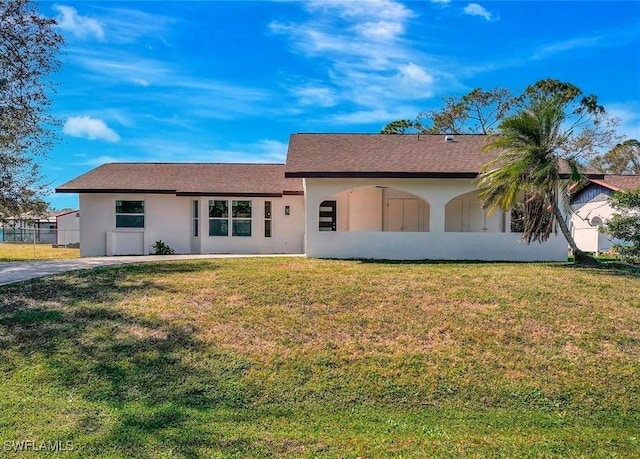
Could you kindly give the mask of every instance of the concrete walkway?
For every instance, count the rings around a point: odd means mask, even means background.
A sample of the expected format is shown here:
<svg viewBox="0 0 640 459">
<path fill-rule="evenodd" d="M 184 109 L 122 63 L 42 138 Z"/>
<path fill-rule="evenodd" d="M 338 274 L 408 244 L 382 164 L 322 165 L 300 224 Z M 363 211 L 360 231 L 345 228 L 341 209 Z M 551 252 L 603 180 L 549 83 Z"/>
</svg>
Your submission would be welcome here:
<svg viewBox="0 0 640 459">
<path fill-rule="evenodd" d="M 64 272 L 106 266 L 113 266 L 134 263 L 161 261 L 224 258 L 274 257 L 303 257 L 303 254 L 247 255 L 213 255 L 165 255 L 131 256 L 97 257 L 59 260 L 12 262 L 0 263 L 0 286 Z"/>
</svg>

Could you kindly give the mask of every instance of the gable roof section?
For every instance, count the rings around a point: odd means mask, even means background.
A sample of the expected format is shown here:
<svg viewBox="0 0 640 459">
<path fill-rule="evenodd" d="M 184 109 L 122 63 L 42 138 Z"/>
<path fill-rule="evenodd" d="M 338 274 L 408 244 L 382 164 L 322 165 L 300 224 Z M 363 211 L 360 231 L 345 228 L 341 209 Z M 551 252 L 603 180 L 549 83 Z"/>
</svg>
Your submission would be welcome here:
<svg viewBox="0 0 640 459">
<path fill-rule="evenodd" d="M 605 200 L 615 192 L 622 190 L 631 190 L 640 187 L 640 175 L 618 175 L 606 174 L 603 179 L 591 178 L 583 184 L 576 184 L 572 191 L 573 195 L 571 199 L 572 204 L 583 204 L 592 201 L 600 201 Z"/>
<path fill-rule="evenodd" d="M 284 194 L 302 194 L 302 181 L 298 179 L 284 179 L 284 164 L 191 163 L 109 163 L 92 170 L 56 188 L 56 192 L 67 193 L 137 193 L 170 194 L 185 196 L 231 196 L 278 197 Z"/>
<path fill-rule="evenodd" d="M 481 170 L 481 167 L 496 155 L 482 152 L 482 148 L 488 139 L 488 135 L 453 135 L 453 141 L 446 141 L 444 135 L 414 134 L 397 135 L 379 134 L 293 134 L 290 138 L 285 177 L 352 177 L 375 178 L 379 177 L 400 178 L 475 178 Z M 561 162 L 560 169 L 563 174 L 570 172 L 565 164 Z M 596 174 L 600 179 L 603 174 Z"/>
<path fill-rule="evenodd" d="M 640 175 L 620 175 L 606 174 L 603 180 L 594 179 L 590 179 L 590 182 L 600 185 L 613 191 L 626 190 L 632 190 L 640 187 Z"/>
</svg>

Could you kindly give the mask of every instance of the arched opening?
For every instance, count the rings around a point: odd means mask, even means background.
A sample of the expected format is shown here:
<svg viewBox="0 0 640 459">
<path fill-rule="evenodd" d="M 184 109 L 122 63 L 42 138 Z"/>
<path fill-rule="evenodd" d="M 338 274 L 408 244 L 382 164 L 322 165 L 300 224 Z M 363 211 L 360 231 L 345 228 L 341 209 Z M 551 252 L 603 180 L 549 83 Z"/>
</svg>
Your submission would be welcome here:
<svg viewBox="0 0 640 459">
<path fill-rule="evenodd" d="M 445 207 L 445 232 L 505 232 L 506 222 L 506 214 L 498 209 L 492 216 L 489 216 L 487 210 L 483 208 L 482 203 L 478 198 L 478 191 L 473 191 L 459 195 L 448 202 Z"/>
<path fill-rule="evenodd" d="M 340 192 L 326 198 L 320 205 L 318 211 L 318 231 L 385 232 L 429 232 L 429 223 L 430 207 L 428 202 L 416 195 L 397 189 L 384 186 L 364 186 Z"/>
</svg>

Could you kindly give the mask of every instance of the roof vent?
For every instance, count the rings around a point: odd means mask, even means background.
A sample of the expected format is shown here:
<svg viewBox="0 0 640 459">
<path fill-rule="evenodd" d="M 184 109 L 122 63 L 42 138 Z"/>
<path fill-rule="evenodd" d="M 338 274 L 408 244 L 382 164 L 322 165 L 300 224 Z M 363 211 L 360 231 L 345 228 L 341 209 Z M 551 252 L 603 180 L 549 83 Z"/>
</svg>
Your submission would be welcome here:
<svg viewBox="0 0 640 459">
<path fill-rule="evenodd" d="M 454 139 L 453 135 L 445 135 L 445 141 L 448 142 L 453 142 L 454 140 Z"/>
</svg>

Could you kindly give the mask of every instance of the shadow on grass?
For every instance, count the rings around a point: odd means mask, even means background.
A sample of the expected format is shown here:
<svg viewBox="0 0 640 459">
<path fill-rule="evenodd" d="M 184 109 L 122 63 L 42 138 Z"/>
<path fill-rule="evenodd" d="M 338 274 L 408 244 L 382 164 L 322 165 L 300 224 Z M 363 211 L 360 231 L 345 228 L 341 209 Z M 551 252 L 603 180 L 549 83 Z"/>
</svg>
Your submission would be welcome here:
<svg viewBox="0 0 640 459">
<path fill-rule="evenodd" d="M 501 264 L 531 264 L 536 262 L 501 261 L 479 260 L 435 260 L 431 259 L 411 260 L 372 259 L 349 259 L 349 261 L 355 261 L 364 264 L 377 264 L 400 265 L 471 265 L 480 264 L 484 265 Z M 338 261 L 345 261 L 345 259 L 331 259 Z"/>
<path fill-rule="evenodd" d="M 564 269 L 575 269 L 587 272 L 592 272 L 598 274 L 604 274 L 625 277 L 637 279 L 640 278 L 640 266 L 621 262 L 616 260 L 617 261 L 600 261 L 600 264 L 593 266 L 578 266 L 572 263 L 565 263 L 553 265 Z"/>
<path fill-rule="evenodd" d="M 202 448 L 226 451 L 250 448 L 247 440 L 241 439 L 232 444 L 217 433 L 215 423 L 192 420 L 204 416 L 220 421 L 231 412 L 236 419 L 246 412 L 256 394 L 243 378 L 249 363 L 229 353 L 198 342 L 191 327 L 172 324 L 167 320 L 144 318 L 124 312 L 116 305 L 142 289 L 153 295 L 165 289 L 156 275 L 217 269 L 214 263 L 198 264 L 172 262 L 83 271 L 10 286 L 4 289 L 0 304 L 0 352 L 27 366 L 34 356 L 47 364 L 47 385 L 74 394 L 94 406 L 101 406 L 104 413 L 96 413 L 95 409 L 79 410 L 71 434 L 76 437 L 89 435 L 89 444 L 79 446 L 83 454 L 98 454 L 111 450 L 130 457 L 141 457 L 160 447 L 184 457 L 202 456 Z"/>
</svg>

